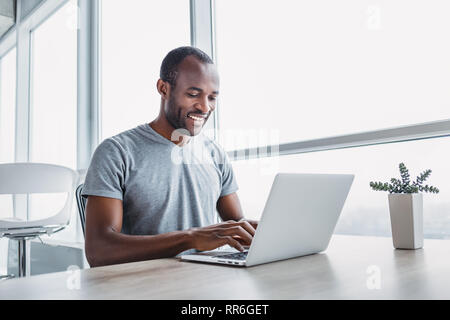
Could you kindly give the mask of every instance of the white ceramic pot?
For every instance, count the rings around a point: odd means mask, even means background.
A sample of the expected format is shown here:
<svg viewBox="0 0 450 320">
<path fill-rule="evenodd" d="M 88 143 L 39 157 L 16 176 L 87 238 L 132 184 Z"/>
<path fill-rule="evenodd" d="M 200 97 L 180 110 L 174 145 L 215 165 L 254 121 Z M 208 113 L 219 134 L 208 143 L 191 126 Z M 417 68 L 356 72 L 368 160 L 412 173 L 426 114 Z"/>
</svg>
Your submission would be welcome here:
<svg viewBox="0 0 450 320">
<path fill-rule="evenodd" d="M 392 233 L 392 235 L 394 248 L 399 249 L 418 249 L 423 247 L 423 196 L 419 192 L 414 194 L 388 194 Z"/>
</svg>

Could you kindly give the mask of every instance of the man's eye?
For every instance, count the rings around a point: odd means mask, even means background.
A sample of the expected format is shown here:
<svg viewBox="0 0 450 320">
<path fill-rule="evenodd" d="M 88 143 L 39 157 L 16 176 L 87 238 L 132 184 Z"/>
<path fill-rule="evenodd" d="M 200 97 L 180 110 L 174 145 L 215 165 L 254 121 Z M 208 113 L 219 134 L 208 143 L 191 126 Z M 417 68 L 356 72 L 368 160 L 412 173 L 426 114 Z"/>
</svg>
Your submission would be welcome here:
<svg viewBox="0 0 450 320">
<path fill-rule="evenodd" d="M 216 99 L 216 97 L 210 97 L 209 99 L 213 101 L 217 100 Z"/>
<path fill-rule="evenodd" d="M 188 93 L 188 96 L 192 97 L 196 97 L 199 95 L 195 94 Z"/>
</svg>

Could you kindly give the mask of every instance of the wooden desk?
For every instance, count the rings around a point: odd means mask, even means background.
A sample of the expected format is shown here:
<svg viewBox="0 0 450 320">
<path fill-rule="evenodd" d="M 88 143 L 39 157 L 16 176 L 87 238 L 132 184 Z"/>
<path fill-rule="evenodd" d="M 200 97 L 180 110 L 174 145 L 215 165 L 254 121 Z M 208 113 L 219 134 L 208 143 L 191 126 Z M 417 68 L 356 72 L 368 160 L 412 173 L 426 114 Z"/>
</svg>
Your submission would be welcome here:
<svg viewBox="0 0 450 320">
<path fill-rule="evenodd" d="M 243 268 L 187 262 L 182 262 L 177 259 L 163 259 L 80 270 L 80 289 L 69 289 L 67 283 L 71 275 L 65 272 L 40 275 L 0 282 L 0 299 L 450 299 L 450 240 L 425 240 L 425 248 L 418 250 L 394 250 L 391 238 L 366 237 L 334 235 L 328 249 L 324 253 L 247 268 Z M 376 288 L 379 282 L 380 288 Z"/>
</svg>

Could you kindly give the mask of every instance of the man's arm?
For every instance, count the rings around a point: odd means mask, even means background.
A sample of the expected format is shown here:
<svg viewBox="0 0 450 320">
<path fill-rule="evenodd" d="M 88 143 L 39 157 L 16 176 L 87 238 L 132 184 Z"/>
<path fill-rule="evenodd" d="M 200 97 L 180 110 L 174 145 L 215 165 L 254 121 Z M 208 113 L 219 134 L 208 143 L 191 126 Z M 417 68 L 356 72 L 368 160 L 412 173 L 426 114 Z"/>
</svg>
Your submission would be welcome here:
<svg viewBox="0 0 450 320">
<path fill-rule="evenodd" d="M 226 244 L 242 251 L 244 245 L 251 243 L 254 232 L 245 221 L 238 222 L 232 221 L 201 228 L 197 228 L 181 231 L 177 231 L 156 235 L 141 236 L 127 235 L 120 233 L 122 227 L 123 213 L 122 201 L 117 199 L 89 195 L 86 207 L 86 235 L 85 242 L 86 256 L 91 267 L 159 258 L 172 257 L 188 249 L 211 250 Z"/>
<path fill-rule="evenodd" d="M 238 221 L 244 218 L 241 207 L 239 199 L 236 192 L 227 195 L 219 198 L 217 202 L 217 210 L 220 216 L 223 221 L 232 220 Z"/>
<path fill-rule="evenodd" d="M 217 210 L 220 216 L 223 221 L 227 221 L 231 220 L 238 221 L 245 221 L 249 223 L 253 229 L 257 228 L 258 222 L 253 220 L 244 219 L 244 217 L 240 203 L 239 197 L 236 192 L 227 195 L 219 198 L 217 205 Z M 254 229 L 252 234 L 254 235 Z"/>
</svg>

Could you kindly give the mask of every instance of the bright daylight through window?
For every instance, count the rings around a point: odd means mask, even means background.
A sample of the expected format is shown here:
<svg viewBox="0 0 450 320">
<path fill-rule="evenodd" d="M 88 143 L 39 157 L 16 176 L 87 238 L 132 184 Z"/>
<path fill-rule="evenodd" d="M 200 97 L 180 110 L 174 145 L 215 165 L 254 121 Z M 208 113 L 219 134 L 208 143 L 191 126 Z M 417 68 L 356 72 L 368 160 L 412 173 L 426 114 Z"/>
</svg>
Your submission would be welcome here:
<svg viewBox="0 0 450 320">
<path fill-rule="evenodd" d="M 138 0 L 127 0 L 125 6 L 122 0 L 108 0 L 102 1 L 101 20 L 101 66 L 102 72 L 101 77 L 102 97 L 101 110 L 101 140 L 152 120 L 158 115 L 160 106 L 160 97 L 155 86 L 159 76 L 159 70 L 162 59 L 173 48 L 190 44 L 190 27 L 189 0 L 158 1 Z"/>
<path fill-rule="evenodd" d="M 14 48 L 0 58 L 0 163 L 14 162 L 15 140 L 15 132 L 16 78 L 16 49 Z M 0 195 L 0 206 L 1 210 L 0 214 L 0 218 L 8 218 L 13 216 L 13 199 L 11 195 Z M 0 256 L 5 256 L 7 252 L 8 239 L 0 239 Z M 6 274 L 6 267 L 5 258 L 0 263 L 0 274 Z"/>
<path fill-rule="evenodd" d="M 353 0 L 337 1 L 297 1 L 283 0 L 275 2 L 266 0 L 215 0 L 216 53 L 221 82 L 221 92 L 219 108 L 219 136 L 222 144 L 228 151 L 323 138 L 442 120 L 450 118 L 450 43 L 446 40 L 450 32 L 450 21 L 446 14 L 450 9 L 450 3 L 444 0 L 422 1 L 397 0 L 375 4 Z M 429 168 L 434 169 L 430 180 L 441 187 L 440 195 L 425 195 L 427 204 L 424 214 L 425 237 L 450 238 L 450 204 L 448 163 L 450 158 L 448 137 L 410 142 L 299 154 L 233 162 L 240 187 L 240 194 L 245 213 L 254 218 L 259 218 L 275 172 L 354 173 L 356 178 L 336 231 L 351 234 L 389 235 L 390 229 L 386 195 L 372 191 L 369 186 L 369 181 L 398 175 L 398 163 L 405 162 L 414 174 Z"/>
<path fill-rule="evenodd" d="M 450 42 L 442 40 L 448 38 L 450 23 L 446 13 L 450 10 L 450 3 L 444 0 L 422 1 L 397 0 L 371 5 L 363 1 L 348 0 L 340 1 L 301 1 L 281 0 L 276 2 L 267 0 L 216 0 L 216 39 L 218 67 L 221 76 L 220 123 L 224 146 L 229 150 L 248 147 L 248 141 L 232 141 L 227 134 L 232 128 L 236 134 L 263 129 L 278 130 L 280 143 L 306 140 L 439 120 L 450 118 L 450 58 Z M 253 143 L 262 146 L 266 141 L 262 139 Z"/>
<path fill-rule="evenodd" d="M 31 34 L 32 55 L 31 64 L 32 73 L 31 86 L 31 160 L 37 162 L 51 163 L 76 168 L 77 134 L 77 16 L 77 4 L 75 0 L 69 1 L 40 25 Z M 54 215 L 64 205 L 66 194 L 32 194 L 30 198 L 29 219 L 43 218 Z M 52 238 L 74 238 L 76 225 L 76 211 L 74 207 L 70 225 L 63 231 L 55 234 Z"/>
</svg>

